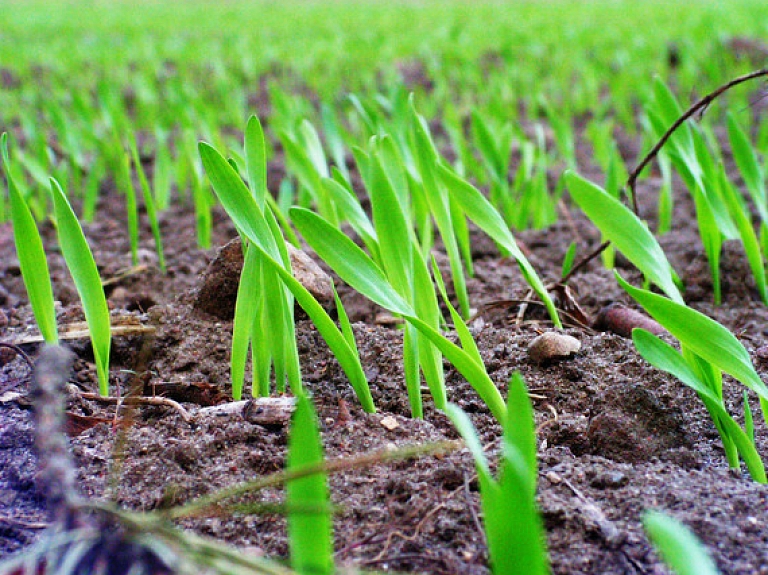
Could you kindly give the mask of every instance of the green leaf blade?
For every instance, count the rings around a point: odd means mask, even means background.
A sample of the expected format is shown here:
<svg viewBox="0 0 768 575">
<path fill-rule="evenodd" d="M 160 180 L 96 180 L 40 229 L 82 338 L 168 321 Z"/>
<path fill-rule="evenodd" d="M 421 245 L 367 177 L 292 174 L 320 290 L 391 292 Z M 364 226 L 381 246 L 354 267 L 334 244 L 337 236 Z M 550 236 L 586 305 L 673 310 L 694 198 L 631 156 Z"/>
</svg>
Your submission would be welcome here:
<svg viewBox="0 0 768 575">
<path fill-rule="evenodd" d="M 313 212 L 304 208 L 292 208 L 290 212 L 291 220 L 305 239 L 320 257 L 348 284 L 370 300 L 393 312 L 403 315 L 414 315 L 414 311 L 398 292 L 393 289 L 381 269 L 350 239 L 338 229 Z"/>
<path fill-rule="evenodd" d="M 3 132 L 0 142 L 3 163 L 9 190 L 15 245 L 22 276 L 38 327 L 46 343 L 54 345 L 58 343 L 58 336 L 54 300 L 49 270 L 40 234 L 31 212 L 24 198 L 16 185 L 11 173 L 7 145 L 7 134 Z"/>
<path fill-rule="evenodd" d="M 683 300 L 676 284 L 674 272 L 658 242 L 647 228 L 632 211 L 593 183 L 570 171 L 566 171 L 565 178 L 572 198 L 607 239 L 620 251 L 651 281 L 662 289 L 667 296 L 680 304 Z"/>
<path fill-rule="evenodd" d="M 678 575 L 719 575 L 719 571 L 703 545 L 687 527 L 678 521 L 658 511 L 647 511 L 643 518 L 643 524 L 648 535 L 664 560 L 673 570 Z"/>
<path fill-rule="evenodd" d="M 53 195 L 60 247 L 80 297 L 90 333 L 99 382 L 100 393 L 104 396 L 109 394 L 109 365 L 111 341 L 110 316 L 98 269 L 81 227 L 62 188 L 56 180 L 51 177 L 51 190 Z"/>
<path fill-rule="evenodd" d="M 288 530 L 291 565 L 298 573 L 324 575 L 329 574 L 333 572 L 332 543 L 332 526 L 326 473 L 319 472 L 301 478 L 288 481 L 286 486 L 288 510 Z M 289 440 L 287 470 L 294 471 L 323 464 L 322 445 L 315 414 L 310 401 L 306 396 L 299 396 L 293 418 Z"/>
<path fill-rule="evenodd" d="M 686 306 L 646 290 L 634 287 L 627 283 L 617 272 L 616 279 L 623 288 L 632 297 L 655 319 L 660 323 L 689 350 L 737 379 L 754 391 L 762 398 L 768 400 L 768 389 L 755 370 L 748 352 L 733 334 L 720 324 L 701 313 Z"/>
</svg>

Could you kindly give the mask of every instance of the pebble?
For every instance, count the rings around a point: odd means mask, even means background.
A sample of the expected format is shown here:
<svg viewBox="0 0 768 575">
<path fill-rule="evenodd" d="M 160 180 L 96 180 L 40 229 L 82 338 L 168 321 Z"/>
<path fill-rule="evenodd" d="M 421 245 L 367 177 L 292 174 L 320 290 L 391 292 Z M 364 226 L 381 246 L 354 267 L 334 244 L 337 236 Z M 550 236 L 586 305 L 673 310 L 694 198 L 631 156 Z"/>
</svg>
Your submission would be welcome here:
<svg viewBox="0 0 768 575">
<path fill-rule="evenodd" d="M 391 416 L 385 416 L 380 422 L 381 426 L 388 430 L 392 431 L 398 428 L 399 424 L 395 418 Z"/>
<path fill-rule="evenodd" d="M 577 353 L 580 349 L 581 345 L 578 339 L 571 336 L 552 331 L 544 333 L 532 340 L 528 347 L 528 355 L 533 362 L 539 364 L 544 364 L 570 357 Z"/>
<path fill-rule="evenodd" d="M 624 473 L 617 471 L 607 471 L 609 472 L 600 473 L 592 479 L 590 483 L 591 487 L 598 489 L 613 489 L 622 487 L 628 483 L 628 478 Z"/>
</svg>

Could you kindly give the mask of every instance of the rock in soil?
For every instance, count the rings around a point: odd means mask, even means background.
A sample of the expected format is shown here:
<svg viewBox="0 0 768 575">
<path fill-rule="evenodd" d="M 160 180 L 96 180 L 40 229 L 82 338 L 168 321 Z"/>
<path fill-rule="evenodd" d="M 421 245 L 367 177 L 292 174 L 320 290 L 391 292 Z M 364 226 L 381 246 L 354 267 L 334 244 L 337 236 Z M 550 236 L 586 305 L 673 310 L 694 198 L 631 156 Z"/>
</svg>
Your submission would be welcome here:
<svg viewBox="0 0 768 575">
<path fill-rule="evenodd" d="M 238 237 L 220 248 L 204 273 L 195 298 L 194 308 L 224 320 L 233 320 L 240 277 L 244 261 L 241 238 Z M 332 280 L 309 255 L 286 242 L 288 252 L 294 277 L 325 307 L 332 307 L 333 299 Z"/>
</svg>

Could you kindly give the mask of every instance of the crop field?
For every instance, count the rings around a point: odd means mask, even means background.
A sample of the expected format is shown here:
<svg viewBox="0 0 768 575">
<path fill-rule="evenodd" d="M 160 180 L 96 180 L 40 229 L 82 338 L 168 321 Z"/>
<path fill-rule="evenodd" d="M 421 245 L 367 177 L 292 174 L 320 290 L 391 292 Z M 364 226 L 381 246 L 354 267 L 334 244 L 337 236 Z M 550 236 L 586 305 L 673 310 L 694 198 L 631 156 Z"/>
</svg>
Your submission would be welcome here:
<svg viewBox="0 0 768 575">
<path fill-rule="evenodd" d="M 754 0 L 669 2 L 592 1 L 330 0 L 244 1 L 0 0 L 0 573 L 199 573 L 660 574 L 768 574 L 768 183 L 768 4 Z"/>
</svg>

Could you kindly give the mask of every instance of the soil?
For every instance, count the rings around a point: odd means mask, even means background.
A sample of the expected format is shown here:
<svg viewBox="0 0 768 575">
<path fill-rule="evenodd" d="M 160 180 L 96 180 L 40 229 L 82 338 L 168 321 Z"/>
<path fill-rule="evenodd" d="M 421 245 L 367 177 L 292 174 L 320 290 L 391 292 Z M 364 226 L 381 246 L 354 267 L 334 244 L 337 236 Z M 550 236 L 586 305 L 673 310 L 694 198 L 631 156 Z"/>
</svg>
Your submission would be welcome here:
<svg viewBox="0 0 768 575">
<path fill-rule="evenodd" d="M 646 538 L 640 520 L 645 509 L 661 509 L 687 524 L 706 544 L 724 574 L 768 573 L 768 488 L 727 467 L 720 439 L 702 403 L 691 390 L 645 363 L 625 336 L 571 325 L 565 331 L 581 341 L 581 350 L 572 358 L 542 366 L 528 360 L 527 344 L 551 325 L 534 305 L 520 323 L 515 301 L 486 309 L 487 303 L 524 298 L 528 289 L 515 263 L 500 256 L 492 242 L 474 230 L 475 276 L 469 280 L 470 299 L 480 312 L 472 324 L 490 376 L 505 395 L 510 375 L 519 370 L 527 382 L 535 408 L 540 464 L 539 498 L 554 573 L 654 574 L 667 572 Z M 148 222 L 142 221 L 143 268 L 124 274 L 131 261 L 121 198 L 105 188 L 96 223 L 84 226 L 104 279 L 115 279 L 106 289 L 113 314 L 133 317 L 157 330 L 154 336 L 114 337 L 111 368 L 112 384 L 128 388 L 139 373 L 145 392 L 171 388 L 189 411 L 228 398 L 232 322 L 194 308 L 203 272 L 217 251 L 196 249 L 194 210 L 179 203 L 161 216 L 169 273 L 158 272 Z M 107 419 L 70 437 L 82 493 L 89 498 L 109 498 L 132 510 L 149 510 L 168 503 L 169 493 L 177 503 L 283 468 L 288 427 L 250 423 L 239 416 L 199 416 L 189 424 L 173 408 L 153 407 L 136 408 L 124 441 L 113 422 L 115 407 L 72 398 L 68 410 L 83 417 Z M 489 572 L 472 458 L 466 451 L 346 472 L 331 477 L 332 498 L 340 510 L 334 521 L 337 562 L 372 569 L 445 574 Z M 402 337 L 398 327 L 375 322 L 381 311 L 335 279 L 351 319 L 378 413 L 366 414 L 360 408 L 341 369 L 310 322 L 297 313 L 297 338 L 305 384 L 315 399 L 327 458 L 342 458 L 382 448 L 457 438 L 456 431 L 425 395 L 425 420 L 410 419 L 402 366 Z M 744 253 L 728 244 L 723 255 L 723 304 L 715 308 L 704 254 L 696 231 L 693 207 L 679 188 L 675 210 L 676 230 L 660 238 L 664 249 L 686 283 L 688 303 L 726 325 L 747 346 L 762 377 L 768 376 L 768 308 L 759 301 Z M 31 408 L 23 395 L 28 388 L 29 370 L 20 358 L 4 351 L 0 379 L 0 463 L 0 557 L 19 552 L 36 540 L 48 518 L 37 485 Z M 277 514 L 184 519 L 182 527 L 267 556 L 287 556 L 285 521 Z M 556 279 L 568 245 L 576 239 L 583 255 L 599 243 L 598 233 L 576 209 L 567 208 L 569 215 L 547 229 L 516 234 L 533 265 L 546 280 Z M 15 254 L 10 224 L 0 225 L 0 339 L 11 342 L 35 329 Z M 610 303 L 633 305 L 598 259 L 569 282 L 576 301 L 591 319 Z M 500 429 L 474 391 L 450 365 L 445 366 L 450 399 L 467 411 L 493 455 Z M 77 295 L 56 247 L 54 229 L 42 225 L 62 325 L 83 319 Z M 86 339 L 69 342 L 79 357 L 70 380 L 89 392 L 96 389 L 92 352 Z M 225 214 L 217 208 L 214 219 L 214 245 L 222 246 L 237 235 Z M 653 176 L 639 185 L 642 211 L 651 221 L 659 179 Z M 725 393 L 730 413 L 743 414 L 741 385 L 726 378 Z M 758 420 L 755 437 L 759 452 L 768 454 L 768 430 Z M 619 256 L 616 269 L 638 286 L 640 275 Z M 279 502 L 282 492 L 273 489 L 259 495 L 262 502 Z M 602 177 L 586 162 L 582 173 L 598 181 Z M 279 156 L 270 165 L 270 175 L 283 172 Z M 589 146 L 580 143 L 579 158 L 590 158 Z M 33 358 L 39 349 L 30 343 L 23 347 Z M 21 392 L 23 397 L 7 399 L 8 390 Z"/>
</svg>

